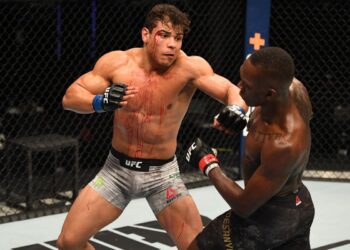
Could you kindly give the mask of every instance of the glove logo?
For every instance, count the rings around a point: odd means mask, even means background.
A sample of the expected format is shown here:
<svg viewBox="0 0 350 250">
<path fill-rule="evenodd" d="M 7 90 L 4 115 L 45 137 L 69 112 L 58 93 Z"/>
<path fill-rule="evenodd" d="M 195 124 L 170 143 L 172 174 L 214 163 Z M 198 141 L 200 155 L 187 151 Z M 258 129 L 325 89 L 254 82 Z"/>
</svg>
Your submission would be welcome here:
<svg viewBox="0 0 350 250">
<path fill-rule="evenodd" d="M 104 95 L 103 102 L 104 103 L 108 104 L 108 96 L 110 91 L 110 87 L 108 87 L 105 91 Z"/>
<path fill-rule="evenodd" d="M 190 146 L 190 147 L 187 152 L 186 157 L 186 159 L 189 163 L 190 161 L 192 151 L 196 149 L 197 146 L 195 142 Z"/>
</svg>

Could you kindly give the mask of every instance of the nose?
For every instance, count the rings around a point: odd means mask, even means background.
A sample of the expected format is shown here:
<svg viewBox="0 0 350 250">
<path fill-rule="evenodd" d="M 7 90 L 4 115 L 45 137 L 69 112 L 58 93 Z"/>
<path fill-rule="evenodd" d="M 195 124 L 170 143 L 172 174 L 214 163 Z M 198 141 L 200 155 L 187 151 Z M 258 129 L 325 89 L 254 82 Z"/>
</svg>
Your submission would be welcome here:
<svg viewBox="0 0 350 250">
<path fill-rule="evenodd" d="M 174 38 L 172 37 L 170 37 L 168 41 L 168 47 L 171 48 L 176 48 L 176 42 Z"/>
</svg>

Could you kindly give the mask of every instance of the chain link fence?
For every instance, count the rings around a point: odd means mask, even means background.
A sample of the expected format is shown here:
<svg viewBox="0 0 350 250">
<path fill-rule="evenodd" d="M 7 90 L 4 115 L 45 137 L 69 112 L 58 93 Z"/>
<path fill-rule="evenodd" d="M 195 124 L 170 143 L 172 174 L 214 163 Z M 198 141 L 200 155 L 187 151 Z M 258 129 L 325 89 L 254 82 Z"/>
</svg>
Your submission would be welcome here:
<svg viewBox="0 0 350 250">
<path fill-rule="evenodd" d="M 333 1 L 329 0 L 319 1 L 273 0 L 272 4 L 270 24 L 270 45 L 286 48 L 294 57 L 296 65 L 296 75 L 308 88 L 313 107 L 314 115 L 311 123 L 313 143 L 308 170 L 304 175 L 308 177 L 350 180 L 350 154 L 349 150 L 350 138 L 350 73 L 349 69 L 350 61 L 350 49 L 349 45 L 350 39 L 350 2 L 345 0 Z"/>
<path fill-rule="evenodd" d="M 146 13 L 153 5 L 164 1 L 115 1 L 109 0 L 47 1 L 0 1 L 0 37 L 1 107 L 1 122 L 0 213 L 1 222 L 27 218 L 65 211 L 79 189 L 92 179 L 103 164 L 110 147 L 112 128 L 112 113 L 81 115 L 62 110 L 61 100 L 67 87 L 79 76 L 92 68 L 98 57 L 112 50 L 124 50 L 129 48 L 142 46 L 140 33 Z M 192 17 L 191 33 L 185 38 L 183 49 L 188 55 L 200 55 L 208 61 L 216 72 L 236 82 L 238 78 L 238 70 L 243 57 L 244 33 L 244 0 L 236 1 L 223 0 L 205 2 L 199 1 L 166 1 L 176 5 Z M 185 167 L 185 151 L 196 136 L 201 137 L 219 150 L 219 156 L 228 172 L 237 177 L 239 173 L 239 137 L 228 137 L 209 127 L 214 116 L 223 106 L 200 92 L 197 92 L 185 117 L 178 138 L 177 155 L 185 181 L 188 185 L 208 182 L 200 172 Z"/>
<path fill-rule="evenodd" d="M 0 2 L 0 70 L 1 74 L 0 103 L 0 223 L 65 211 L 81 187 L 91 180 L 103 164 L 109 150 L 112 130 L 112 113 L 81 115 L 62 110 L 61 100 L 67 87 L 79 76 L 92 68 L 98 57 L 112 50 L 123 50 L 133 47 L 142 46 L 140 32 L 146 13 L 154 4 L 164 2 L 175 4 L 190 15 L 192 20 L 191 31 L 184 41 L 183 50 L 189 55 L 200 55 L 208 61 L 216 72 L 235 82 L 239 79 L 239 68 L 243 59 L 244 37 L 245 1 L 218 0 L 214 1 L 187 0 L 167 1 L 58 0 L 4 1 Z M 297 76 L 307 86 L 314 107 L 313 130 L 313 143 L 311 158 L 306 177 L 318 178 L 349 179 L 349 99 L 350 87 L 349 65 L 350 21 L 350 4 L 347 0 L 332 1 L 318 1 L 272 0 L 270 36 L 270 45 L 283 47 L 292 54 L 296 61 Z M 213 117 L 223 106 L 202 93 L 197 91 L 182 124 L 178 138 L 177 154 L 184 180 L 189 186 L 208 183 L 201 173 L 187 168 L 184 158 L 187 147 L 196 136 L 200 136 L 212 146 L 218 148 L 220 158 L 227 172 L 234 178 L 239 177 L 239 138 L 225 136 L 210 127 Z"/>
</svg>

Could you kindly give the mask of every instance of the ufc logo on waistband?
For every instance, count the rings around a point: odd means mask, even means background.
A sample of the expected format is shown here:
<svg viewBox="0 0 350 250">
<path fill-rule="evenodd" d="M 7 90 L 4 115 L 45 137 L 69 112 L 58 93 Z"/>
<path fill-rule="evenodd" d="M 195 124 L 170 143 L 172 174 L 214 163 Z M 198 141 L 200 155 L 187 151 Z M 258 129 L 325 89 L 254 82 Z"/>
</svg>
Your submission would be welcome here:
<svg viewBox="0 0 350 250">
<path fill-rule="evenodd" d="M 125 160 L 125 165 L 130 167 L 139 168 L 140 170 L 142 162 L 143 161 L 135 161 Z"/>
</svg>

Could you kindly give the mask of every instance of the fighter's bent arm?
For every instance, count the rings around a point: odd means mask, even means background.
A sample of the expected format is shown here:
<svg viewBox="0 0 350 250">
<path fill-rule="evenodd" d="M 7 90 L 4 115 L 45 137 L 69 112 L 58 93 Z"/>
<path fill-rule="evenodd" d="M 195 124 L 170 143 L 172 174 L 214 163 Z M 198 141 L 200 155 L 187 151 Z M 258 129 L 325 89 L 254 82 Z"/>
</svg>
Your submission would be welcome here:
<svg viewBox="0 0 350 250">
<path fill-rule="evenodd" d="M 247 217 L 250 215 L 277 193 L 278 193 L 286 182 L 292 170 L 292 164 L 289 162 L 293 162 L 291 154 L 292 150 L 289 145 L 283 148 L 272 145 L 265 145 L 263 150 L 261 162 L 260 166 L 257 169 L 246 184 L 243 190 L 236 182 L 225 176 L 225 175 L 220 168 L 215 168 L 209 172 L 209 177 L 216 188 L 233 210 L 239 215 L 243 217 Z"/>
<path fill-rule="evenodd" d="M 112 79 L 113 71 L 117 70 L 122 65 L 126 64 L 127 56 L 124 52 L 120 51 L 115 51 L 104 55 L 97 62 L 93 70 L 81 76 L 74 82 L 70 85 L 65 94 L 63 98 L 62 103 L 64 109 L 71 110 L 78 113 L 91 113 L 95 111 L 93 104 L 93 100 L 96 95 L 101 94 L 112 84 Z M 128 87 L 123 95 L 122 100 L 118 105 L 123 106 L 127 104 L 127 99 L 132 97 L 137 92 L 134 87 Z"/>
<path fill-rule="evenodd" d="M 91 71 L 79 77 L 67 90 L 63 98 L 62 103 L 64 109 L 71 110 L 78 113 L 93 113 L 94 111 L 92 104 L 93 99 L 96 94 L 102 93 L 105 88 L 109 86 L 108 82 L 98 75 L 93 73 L 95 72 Z M 90 86 L 95 86 L 93 88 Z"/>
</svg>

